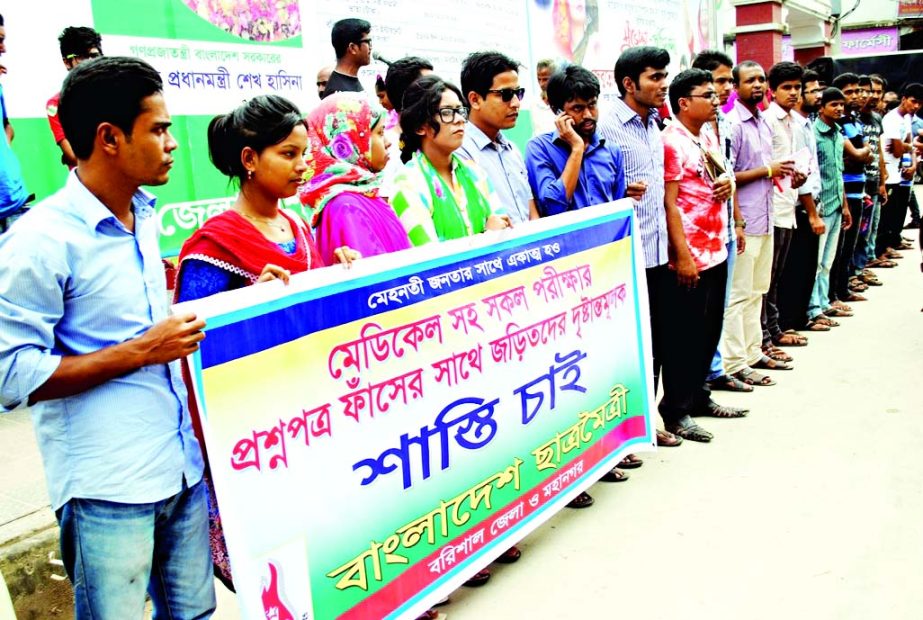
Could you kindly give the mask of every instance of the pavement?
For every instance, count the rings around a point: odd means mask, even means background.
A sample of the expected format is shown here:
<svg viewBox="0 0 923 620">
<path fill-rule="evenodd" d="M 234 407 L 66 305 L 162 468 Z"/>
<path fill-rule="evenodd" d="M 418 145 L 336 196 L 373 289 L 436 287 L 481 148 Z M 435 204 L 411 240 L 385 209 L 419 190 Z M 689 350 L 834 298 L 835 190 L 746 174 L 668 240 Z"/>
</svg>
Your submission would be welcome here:
<svg viewBox="0 0 923 620">
<path fill-rule="evenodd" d="M 564 510 L 519 544 L 524 556 L 516 565 L 494 566 L 491 582 L 481 589 L 459 589 L 441 611 L 453 620 L 496 618 L 548 618 L 623 617 L 644 620 L 703 618 L 711 620 L 809 618 L 813 620 L 920 619 L 923 593 L 917 584 L 923 572 L 923 483 L 921 383 L 923 376 L 923 283 L 918 250 L 905 252 L 897 268 L 875 270 L 885 285 L 868 291 L 870 301 L 852 304 L 856 313 L 830 332 L 809 334 L 809 347 L 787 349 L 795 358 L 795 371 L 771 373 L 778 386 L 757 388 L 752 394 L 715 393 L 720 404 L 750 407 L 751 415 L 741 420 L 700 420 L 716 437 L 711 444 L 691 443 L 640 455 L 645 461 L 626 484 L 596 484 L 590 491 L 597 503 L 588 510 Z M 43 472 L 27 409 L 0 416 L 0 562 L 20 618 L 71 618 L 69 586 L 57 561 L 55 519 L 48 505 Z M 240 618 L 233 595 L 218 584 L 218 620 Z"/>
</svg>

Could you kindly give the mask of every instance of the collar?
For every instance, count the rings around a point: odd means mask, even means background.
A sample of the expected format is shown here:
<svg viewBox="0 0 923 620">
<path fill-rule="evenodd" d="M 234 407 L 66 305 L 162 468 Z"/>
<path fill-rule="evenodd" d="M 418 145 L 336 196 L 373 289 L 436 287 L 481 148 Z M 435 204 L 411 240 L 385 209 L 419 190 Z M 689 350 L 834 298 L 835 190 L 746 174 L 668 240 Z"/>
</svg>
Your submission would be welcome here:
<svg viewBox="0 0 923 620">
<path fill-rule="evenodd" d="M 822 133 L 839 133 L 835 125 L 829 125 L 823 121 L 819 116 L 814 123 L 815 128 Z"/>
<path fill-rule="evenodd" d="M 641 120 L 640 115 L 633 109 L 625 103 L 623 98 L 616 98 L 613 104 L 613 112 L 618 120 L 624 125 L 635 119 Z M 649 108 L 648 125 L 652 123 L 656 124 L 660 117 L 656 108 Z"/>
<path fill-rule="evenodd" d="M 793 116 L 793 111 L 786 111 L 773 100 L 768 107 L 767 112 L 774 118 L 778 120 L 782 120 L 787 117 L 792 118 Z"/>
<path fill-rule="evenodd" d="M 508 150 L 512 145 L 505 137 L 502 132 L 498 132 L 496 140 L 492 140 L 479 128 L 469 120 L 466 124 L 466 136 L 469 136 L 479 151 L 492 144 L 499 150 Z"/>
<path fill-rule="evenodd" d="M 78 176 L 75 169 L 69 173 L 65 186 L 65 190 L 71 209 L 90 229 L 95 231 L 102 222 L 109 220 L 116 221 L 115 215 L 82 183 Z M 132 197 L 132 210 L 137 218 L 142 219 L 150 217 L 154 212 L 156 198 L 151 194 L 139 188 Z"/>
<path fill-rule="evenodd" d="M 601 137 L 597 128 L 591 140 L 586 147 L 585 154 L 589 153 L 589 152 L 605 145 L 606 139 Z M 552 133 L 552 143 L 569 151 L 570 148 L 566 141 L 562 140 L 556 128 Z"/>
<path fill-rule="evenodd" d="M 759 118 L 759 115 L 754 115 L 738 98 L 734 103 L 734 108 L 742 121 L 747 121 L 751 119 L 755 120 Z"/>
</svg>

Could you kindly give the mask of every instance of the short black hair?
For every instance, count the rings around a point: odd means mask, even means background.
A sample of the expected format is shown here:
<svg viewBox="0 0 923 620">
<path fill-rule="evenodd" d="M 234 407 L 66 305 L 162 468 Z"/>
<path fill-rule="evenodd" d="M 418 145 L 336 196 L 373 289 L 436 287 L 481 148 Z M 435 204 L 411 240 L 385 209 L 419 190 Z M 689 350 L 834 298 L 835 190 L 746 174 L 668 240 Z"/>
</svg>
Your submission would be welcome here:
<svg viewBox="0 0 923 620">
<path fill-rule="evenodd" d="M 555 113 L 561 112 L 567 102 L 580 98 L 588 101 L 593 98 L 598 97 L 600 92 L 600 86 L 598 78 L 590 71 L 579 65 L 571 64 L 555 71 L 550 78 L 546 87 L 546 93 L 549 105 Z"/>
<path fill-rule="evenodd" d="M 869 77 L 870 82 L 876 84 L 881 85 L 883 90 L 887 88 L 887 80 L 879 74 L 871 74 L 867 77 Z"/>
<path fill-rule="evenodd" d="M 429 60 L 416 56 L 407 56 L 394 61 L 388 68 L 385 78 L 386 89 L 389 101 L 397 112 L 402 112 L 404 93 L 411 84 L 420 77 L 422 70 L 433 70 L 433 65 Z"/>
<path fill-rule="evenodd" d="M 344 58 L 350 43 L 357 43 L 367 34 L 371 32 L 371 24 L 365 20 L 357 18 L 348 18 L 337 21 L 333 26 L 331 32 L 331 41 L 337 59 Z"/>
<path fill-rule="evenodd" d="M 870 75 L 860 75 L 858 82 L 859 86 L 865 86 L 870 87 L 872 82 Z"/>
<path fill-rule="evenodd" d="M 300 111 L 293 103 L 282 97 L 275 95 L 260 95 L 248 100 L 231 112 L 214 117 L 209 123 L 207 134 L 210 160 L 217 169 L 228 177 L 243 181 L 247 174 L 241 159 L 241 152 L 247 146 L 259 153 L 268 147 L 279 143 L 287 137 L 298 124 L 306 125 Z"/>
<path fill-rule="evenodd" d="M 409 85 L 404 96 L 404 106 L 400 114 L 401 140 L 401 159 L 404 163 L 408 162 L 414 153 L 421 148 L 422 140 L 416 131 L 428 124 L 433 130 L 438 132 L 441 126 L 436 117 L 443 94 L 447 90 L 454 91 L 464 106 L 465 100 L 460 90 L 454 85 L 435 75 L 429 75 L 417 79 Z"/>
<path fill-rule="evenodd" d="M 707 83 L 713 83 L 713 77 L 710 70 L 698 68 L 690 68 L 679 73 L 672 81 L 668 89 L 670 104 L 674 114 L 679 114 L 679 99 L 689 96 L 693 89 Z"/>
<path fill-rule="evenodd" d="M 828 87 L 821 93 L 819 101 L 821 106 L 837 101 L 845 101 L 845 96 L 839 88 L 835 87 Z"/>
<path fill-rule="evenodd" d="M 721 66 L 725 66 L 733 69 L 734 63 L 730 56 L 723 52 L 716 50 L 704 50 L 695 55 L 691 65 L 694 68 L 703 69 L 709 71 L 713 71 Z"/>
<path fill-rule="evenodd" d="M 67 74 L 62 87 L 58 109 L 59 117 L 65 134 L 78 160 L 87 160 L 93 152 L 98 126 L 102 123 L 112 123 L 130 137 L 136 119 L 141 113 L 144 99 L 162 91 L 162 80 L 157 70 L 144 61 L 136 58 L 114 56 L 100 58 L 82 63 Z"/>
<path fill-rule="evenodd" d="M 67 59 L 68 56 L 73 55 L 81 57 L 85 57 L 92 48 L 95 48 L 102 52 L 101 36 L 97 31 L 92 28 L 86 27 L 66 27 L 58 37 L 60 51 L 62 59 Z"/>
<path fill-rule="evenodd" d="M 815 81 L 820 82 L 821 78 L 819 74 L 815 71 L 811 69 L 805 69 L 802 75 L 801 80 L 803 90 L 807 83 Z"/>
<path fill-rule="evenodd" d="M 519 72 L 520 63 L 499 52 L 493 51 L 487 52 L 476 52 L 471 54 L 464 60 L 461 70 L 461 89 L 466 100 L 469 93 L 473 91 L 485 98 L 496 75 L 509 71 Z"/>
<path fill-rule="evenodd" d="M 800 65 L 794 62 L 788 61 L 782 61 L 773 65 L 770 69 L 767 77 L 770 89 L 776 90 L 783 82 L 796 81 L 800 83 L 804 73 L 804 68 Z"/>
<path fill-rule="evenodd" d="M 0 13 L 0 26 L 4 26 L 5 25 L 3 16 Z"/>
<path fill-rule="evenodd" d="M 732 75 L 733 81 L 735 85 L 739 85 L 740 75 L 740 69 L 747 69 L 756 67 L 762 70 L 762 66 L 758 62 L 750 60 L 746 60 L 741 62 L 732 68 Z"/>
<path fill-rule="evenodd" d="M 923 84 L 913 82 L 915 83 L 910 83 L 903 86 L 900 92 L 900 97 L 902 98 L 913 97 L 923 102 Z"/>
<path fill-rule="evenodd" d="M 670 55 L 666 49 L 650 46 L 638 46 L 627 49 L 620 55 L 615 64 L 614 69 L 615 80 L 620 94 L 624 96 L 626 90 L 623 84 L 624 77 L 630 78 L 636 85 L 640 80 L 640 75 L 649 67 L 657 70 L 666 69 L 670 62 Z"/>
<path fill-rule="evenodd" d="M 832 80 L 832 86 L 842 90 L 845 86 L 853 84 L 858 84 L 859 80 L 859 76 L 856 73 L 846 72 L 838 75 Z"/>
</svg>

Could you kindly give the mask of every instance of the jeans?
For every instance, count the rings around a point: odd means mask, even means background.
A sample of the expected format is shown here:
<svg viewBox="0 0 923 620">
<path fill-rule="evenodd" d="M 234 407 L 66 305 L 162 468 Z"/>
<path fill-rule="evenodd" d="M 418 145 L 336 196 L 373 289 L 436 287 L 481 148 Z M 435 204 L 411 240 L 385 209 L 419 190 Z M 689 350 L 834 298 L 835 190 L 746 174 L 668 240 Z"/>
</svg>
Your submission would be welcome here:
<svg viewBox="0 0 923 620">
<path fill-rule="evenodd" d="M 854 265 L 856 269 L 855 273 L 858 275 L 875 256 L 874 252 L 879 224 L 881 211 L 880 198 L 876 181 L 872 185 L 868 185 L 866 190 L 872 200 L 872 205 L 869 220 L 868 227 L 863 239 L 861 230 L 854 257 Z"/>
<path fill-rule="evenodd" d="M 73 498 L 57 511 L 61 534 L 62 559 L 74 588 L 76 620 L 132 620 L 143 618 L 146 589 L 152 598 L 155 619 L 188 620 L 210 618 L 216 606 L 209 547 L 205 487 L 201 481 L 189 489 L 184 483 L 182 492 L 163 500 L 144 504 L 126 504 L 94 499 Z"/>
<path fill-rule="evenodd" d="M 814 318 L 830 307 L 829 297 L 830 279 L 831 270 L 839 241 L 842 218 L 842 213 L 841 209 L 835 209 L 832 214 L 823 216 L 826 232 L 819 237 L 818 261 L 813 288 L 807 314 L 808 321 Z"/>
<path fill-rule="evenodd" d="M 713 353 L 720 339 L 728 281 L 726 261 L 699 272 L 700 280 L 694 288 L 680 285 L 674 272 L 664 280 L 664 299 L 669 315 L 663 326 L 664 336 L 662 343 L 663 396 L 658 408 L 666 425 L 675 424 L 684 416 L 704 412 L 710 402 L 710 390 L 704 382 L 708 372 Z"/>
<path fill-rule="evenodd" d="M 732 231 L 730 235 L 730 240 L 726 246 L 728 254 L 727 263 L 727 276 L 726 291 L 724 303 L 724 309 L 726 310 L 730 297 L 731 281 L 733 270 L 736 260 L 737 248 L 736 231 Z M 717 379 L 724 375 L 724 367 L 720 344 L 720 335 L 719 342 L 712 359 L 707 381 L 712 381 Z"/>
<path fill-rule="evenodd" d="M 761 321 L 763 329 L 762 345 L 772 344 L 774 338 L 780 337 L 782 333 L 779 320 L 778 293 L 784 270 L 788 257 L 794 230 L 793 228 L 786 228 L 774 227 L 774 237 L 771 281 L 769 289 L 763 299 Z"/>
<path fill-rule="evenodd" d="M 901 232 L 906 216 L 911 187 L 898 184 L 887 184 L 888 200 L 881 208 L 880 222 L 876 242 L 876 256 L 881 257 L 888 247 L 897 248 L 901 242 Z"/>
</svg>

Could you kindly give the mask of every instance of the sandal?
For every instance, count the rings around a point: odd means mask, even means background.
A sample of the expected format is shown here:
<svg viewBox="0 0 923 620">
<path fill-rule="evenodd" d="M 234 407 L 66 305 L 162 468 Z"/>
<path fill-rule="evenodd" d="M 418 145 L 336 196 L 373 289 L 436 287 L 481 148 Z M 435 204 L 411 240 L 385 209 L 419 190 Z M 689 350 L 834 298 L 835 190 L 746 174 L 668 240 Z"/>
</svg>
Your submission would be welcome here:
<svg viewBox="0 0 923 620">
<path fill-rule="evenodd" d="M 691 441 L 706 443 L 710 442 L 713 438 L 713 434 L 701 427 L 693 421 L 691 417 L 686 416 L 675 424 L 669 425 L 668 430 L 678 436 Z"/>
<path fill-rule="evenodd" d="M 870 286 L 882 286 L 883 283 L 876 277 L 873 275 L 868 275 L 864 274 L 859 276 L 860 280 L 864 283 Z"/>
<path fill-rule="evenodd" d="M 516 562 L 521 558 L 522 554 L 521 550 L 514 546 L 506 551 L 493 561 L 500 564 L 512 564 Z"/>
<path fill-rule="evenodd" d="M 806 324 L 806 329 L 810 331 L 821 332 L 830 331 L 830 327 L 812 320 Z"/>
<path fill-rule="evenodd" d="M 771 337 L 773 344 L 778 347 L 785 346 L 794 346 L 792 347 L 806 346 L 808 342 L 806 338 L 793 331 L 786 331 L 779 335 Z"/>
<path fill-rule="evenodd" d="M 640 468 L 643 464 L 643 460 L 633 454 L 628 454 L 621 460 L 617 467 L 621 469 L 633 469 Z"/>
<path fill-rule="evenodd" d="M 746 384 L 733 377 L 726 374 L 724 374 L 713 380 L 706 382 L 711 390 L 742 392 L 753 392 L 753 387 Z"/>
<path fill-rule="evenodd" d="M 718 404 L 712 401 L 708 403 L 707 407 L 703 410 L 697 413 L 691 414 L 694 416 L 710 417 L 728 419 L 746 417 L 749 412 L 749 409 L 724 406 Z"/>
<path fill-rule="evenodd" d="M 656 440 L 658 447 L 677 447 L 683 443 L 683 439 L 665 430 L 657 429 L 656 432 Z"/>
<path fill-rule="evenodd" d="M 794 361 L 793 357 L 782 350 L 772 345 L 765 345 L 762 349 L 763 354 L 767 357 L 773 360 L 786 363 Z"/>
<path fill-rule="evenodd" d="M 852 308 L 840 300 L 835 300 L 837 301 L 832 302 L 831 306 L 835 307 L 848 312 L 852 312 Z"/>
<path fill-rule="evenodd" d="M 896 263 L 885 258 L 876 258 L 869 262 L 867 265 L 868 268 L 892 268 L 896 267 Z"/>
<path fill-rule="evenodd" d="M 810 323 L 811 322 L 825 326 L 830 327 L 837 327 L 841 325 L 834 320 L 829 318 L 823 314 L 820 314 L 810 319 Z"/>
<path fill-rule="evenodd" d="M 832 306 L 822 312 L 829 317 L 850 317 L 854 316 L 853 312 L 834 306 Z"/>
<path fill-rule="evenodd" d="M 491 575 L 490 570 L 485 568 L 478 572 L 471 578 L 464 582 L 463 586 L 472 587 L 480 587 L 486 584 L 490 579 Z"/>
<path fill-rule="evenodd" d="M 617 468 L 614 468 L 604 474 L 599 480 L 602 482 L 623 482 L 627 481 L 631 477 L 627 473 Z"/>
<path fill-rule="evenodd" d="M 757 373 L 748 367 L 733 374 L 734 377 L 747 384 L 753 386 L 771 386 L 776 385 L 776 382 L 768 376 Z"/>
<path fill-rule="evenodd" d="M 855 302 L 867 301 L 867 298 L 863 296 L 856 293 L 852 293 L 844 299 L 844 301 Z"/>
<path fill-rule="evenodd" d="M 441 615 L 436 609 L 430 609 L 425 612 L 419 615 L 415 620 L 438 620 Z"/>
<path fill-rule="evenodd" d="M 752 368 L 756 368 L 768 370 L 793 370 L 793 366 L 783 361 L 776 360 L 764 355 L 755 363 L 751 365 Z"/>
<path fill-rule="evenodd" d="M 590 507 L 594 504 L 594 500 L 587 492 L 582 492 L 572 500 L 566 505 L 569 508 L 578 509 L 582 509 Z"/>
</svg>

